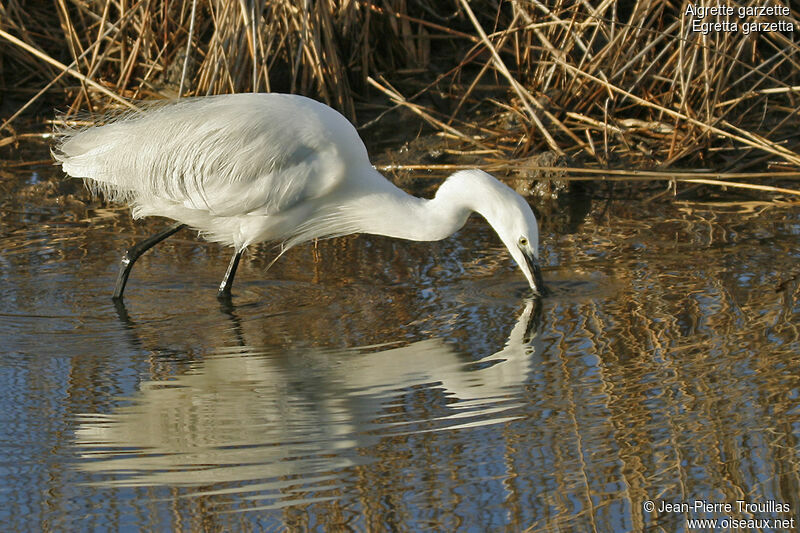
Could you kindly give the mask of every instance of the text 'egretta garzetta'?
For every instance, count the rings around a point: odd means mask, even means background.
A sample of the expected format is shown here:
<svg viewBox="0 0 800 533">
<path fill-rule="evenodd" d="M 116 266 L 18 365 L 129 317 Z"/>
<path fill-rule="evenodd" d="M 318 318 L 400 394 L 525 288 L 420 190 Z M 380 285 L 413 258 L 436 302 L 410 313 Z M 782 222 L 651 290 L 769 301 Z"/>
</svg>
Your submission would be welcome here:
<svg viewBox="0 0 800 533">
<path fill-rule="evenodd" d="M 175 220 L 175 224 L 132 247 L 124 254 L 113 298 L 121 299 L 132 265 L 143 252 L 188 225 L 210 240 L 234 247 L 235 252 L 218 292 L 221 298 L 228 298 L 242 251 L 250 244 L 267 241 L 281 242 L 283 251 L 306 241 L 355 233 L 367 233 L 420 241 L 442 240 L 462 227 L 472 211 L 481 214 L 495 230 L 537 294 L 545 291 L 538 260 L 538 225 L 529 204 L 512 189 L 481 170 L 464 170 L 449 176 L 431 200 L 410 196 L 387 180 L 371 166 L 366 149 L 352 124 L 332 108 L 303 96 L 271 93 L 222 95 L 184 99 L 171 103 L 151 106 L 141 113 L 127 114 L 105 125 L 65 131 L 53 155 L 68 175 L 84 179 L 94 191 L 131 205 L 133 217 L 161 216 Z"/>
</svg>

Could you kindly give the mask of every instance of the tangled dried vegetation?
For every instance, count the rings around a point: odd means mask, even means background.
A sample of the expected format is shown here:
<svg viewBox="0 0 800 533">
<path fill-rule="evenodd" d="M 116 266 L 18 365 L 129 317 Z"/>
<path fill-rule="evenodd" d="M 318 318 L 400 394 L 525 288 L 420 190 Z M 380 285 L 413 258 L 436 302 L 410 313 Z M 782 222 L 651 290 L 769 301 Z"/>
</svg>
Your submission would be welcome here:
<svg viewBox="0 0 800 533">
<path fill-rule="evenodd" d="M 22 110 L 46 96 L 49 102 L 68 102 L 68 110 L 105 111 L 137 100 L 258 90 L 300 92 L 327 102 L 363 126 L 389 104 L 415 113 L 451 142 L 453 149 L 470 153 L 495 166 L 524 175 L 541 168 L 541 153 L 553 154 L 561 163 L 543 169 L 565 172 L 566 179 L 595 179 L 601 171 L 614 179 L 703 180 L 766 190 L 789 198 L 800 193 L 784 185 L 800 178 L 798 103 L 800 96 L 800 55 L 794 32 L 695 31 L 689 2 L 631 0 L 580 2 L 525 0 L 454 0 L 434 3 L 415 0 L 55 0 L 51 3 L 0 0 L 0 93 L 15 105 L 0 126 L 5 131 Z M 707 16 L 703 22 L 759 22 L 765 17 Z M 797 12 L 779 18 L 783 28 L 798 28 Z M 762 5 L 761 0 L 727 4 L 739 7 Z"/>
</svg>

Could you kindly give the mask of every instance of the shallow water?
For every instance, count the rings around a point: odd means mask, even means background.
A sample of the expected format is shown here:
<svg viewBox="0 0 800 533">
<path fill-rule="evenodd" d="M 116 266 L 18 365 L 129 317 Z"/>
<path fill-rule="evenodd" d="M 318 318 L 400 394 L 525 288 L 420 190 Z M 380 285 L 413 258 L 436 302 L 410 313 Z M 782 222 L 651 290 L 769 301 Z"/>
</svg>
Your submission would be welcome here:
<svg viewBox="0 0 800 533">
<path fill-rule="evenodd" d="M 0 180 L 0 515 L 5 530 L 264 530 L 663 531 L 687 530 L 687 518 L 800 519 L 800 268 L 800 210 L 752 203 L 707 204 L 571 199 L 543 217 L 542 251 L 552 296 L 541 302 L 528 298 L 525 282 L 490 229 L 476 216 L 453 238 L 437 243 L 412 243 L 368 236 L 342 238 L 292 250 L 265 273 L 274 252 L 266 245 L 245 257 L 238 273 L 233 307 L 220 306 L 214 295 L 230 254 L 183 231 L 146 254 L 134 268 L 123 308 L 110 302 L 120 250 L 165 224 L 159 220 L 133 224 L 124 209 L 83 205 L 81 188 L 55 180 L 53 169 L 6 173 Z M 734 512 L 646 511 L 645 503 L 731 502 Z M 735 501 L 785 503 L 788 510 L 737 511 Z"/>
</svg>

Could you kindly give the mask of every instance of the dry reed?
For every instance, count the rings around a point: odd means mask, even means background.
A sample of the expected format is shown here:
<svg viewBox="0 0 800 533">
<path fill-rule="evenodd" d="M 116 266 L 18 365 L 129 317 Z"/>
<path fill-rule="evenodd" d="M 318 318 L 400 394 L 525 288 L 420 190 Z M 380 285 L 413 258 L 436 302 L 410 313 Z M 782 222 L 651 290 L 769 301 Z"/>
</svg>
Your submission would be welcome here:
<svg viewBox="0 0 800 533">
<path fill-rule="evenodd" d="M 0 89 L 24 107 L 48 93 L 57 102 L 69 98 L 69 110 L 101 110 L 135 100 L 249 91 L 283 91 L 307 94 L 327 102 L 358 122 L 356 103 L 376 102 L 409 109 L 461 149 L 478 149 L 498 160 L 522 159 L 546 151 L 566 157 L 572 165 L 605 169 L 634 166 L 647 169 L 712 168 L 718 173 L 774 170 L 797 171 L 800 161 L 797 115 L 800 92 L 800 53 L 791 28 L 797 28 L 797 16 L 709 16 L 703 22 L 737 22 L 737 31 L 693 31 L 694 16 L 685 13 L 690 3 L 636 0 L 617 2 L 466 1 L 430 3 L 407 0 L 362 1 L 354 0 L 236 0 L 54 0 L 53 4 L 29 6 L 19 0 L 0 0 Z M 781 22 L 783 31 L 743 32 L 743 22 Z M 754 0 L 727 4 L 736 8 L 763 4 Z"/>
</svg>

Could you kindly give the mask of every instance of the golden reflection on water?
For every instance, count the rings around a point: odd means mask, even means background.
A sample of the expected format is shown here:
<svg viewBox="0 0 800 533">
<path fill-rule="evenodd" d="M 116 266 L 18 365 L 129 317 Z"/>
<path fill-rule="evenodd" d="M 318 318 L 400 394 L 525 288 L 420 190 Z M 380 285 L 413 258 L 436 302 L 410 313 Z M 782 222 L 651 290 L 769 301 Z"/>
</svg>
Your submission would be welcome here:
<svg viewBox="0 0 800 533">
<path fill-rule="evenodd" d="M 684 531 L 686 515 L 644 511 L 643 501 L 786 502 L 796 518 L 800 512 L 800 214 L 794 209 L 761 204 L 593 202 L 579 210 L 573 202 L 543 215 L 545 275 L 554 293 L 538 313 L 519 290 L 525 286 L 492 233 L 477 221 L 443 243 L 415 244 L 368 237 L 339 239 L 292 251 L 265 274 L 271 250 L 257 250 L 242 262 L 234 309 L 220 308 L 213 293 L 228 260 L 227 253 L 187 236 L 165 242 L 137 263 L 121 314 L 109 302 L 119 250 L 163 223 L 130 223 L 126 214 L 34 203 L 0 197 L 0 424 L 0 470 L 7 490 L 0 492 L 0 520 L 11 530 L 26 529 L 30 517 L 55 529 L 235 530 L 246 529 L 457 530 Z M 537 336 L 527 331 L 540 319 Z"/>
</svg>

